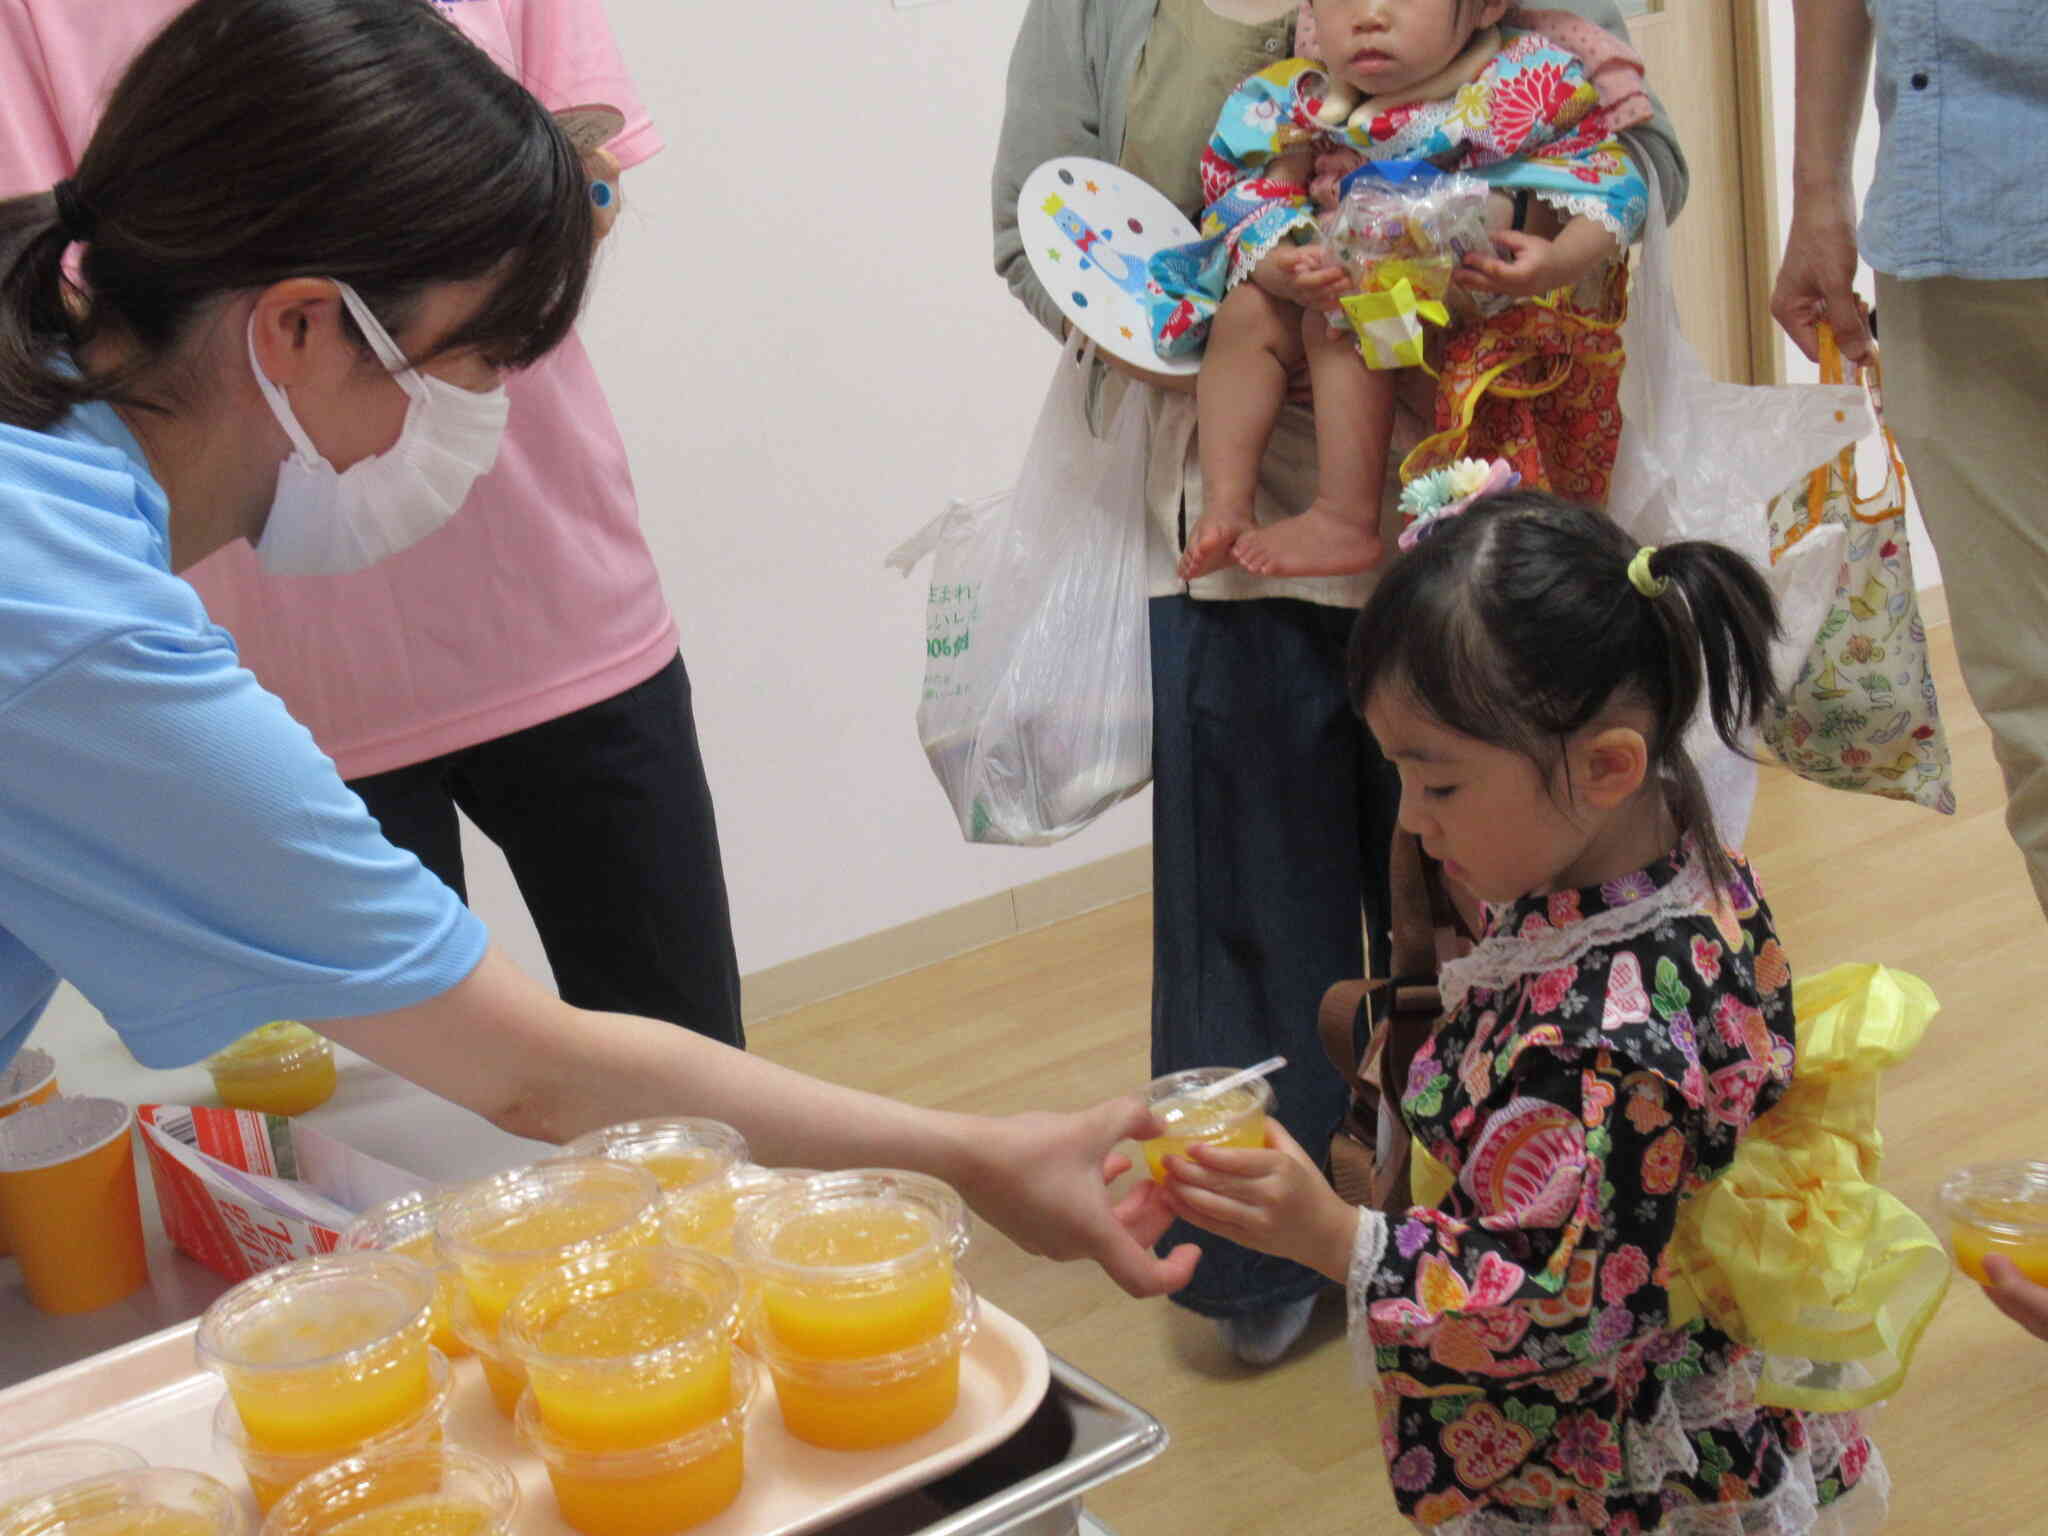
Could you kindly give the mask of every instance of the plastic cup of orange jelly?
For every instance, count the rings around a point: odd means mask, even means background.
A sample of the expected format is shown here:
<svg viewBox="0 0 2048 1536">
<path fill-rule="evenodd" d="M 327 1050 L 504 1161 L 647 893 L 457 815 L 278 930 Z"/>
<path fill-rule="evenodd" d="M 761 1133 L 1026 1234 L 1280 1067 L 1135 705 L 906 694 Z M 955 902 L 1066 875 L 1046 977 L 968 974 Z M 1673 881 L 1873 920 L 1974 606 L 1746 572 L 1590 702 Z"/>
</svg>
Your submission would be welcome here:
<svg viewBox="0 0 2048 1536">
<path fill-rule="evenodd" d="M 239 1499 L 217 1479 L 196 1472 L 147 1467 L 92 1477 L 17 1503 L 0 1512 L 0 1536 L 242 1536 L 246 1525 Z"/>
<path fill-rule="evenodd" d="M 978 1304 L 968 1281 L 956 1276 L 949 1287 L 950 1315 L 940 1332 L 905 1348 L 862 1358 L 819 1359 L 790 1351 L 778 1344 L 773 1329 L 761 1324 L 758 1301 L 751 1341 L 775 1381 L 778 1408 L 785 1428 L 796 1439 L 827 1450 L 858 1451 L 898 1445 L 939 1427 L 952 1415 L 958 1400 L 960 1355 L 978 1325 Z"/>
<path fill-rule="evenodd" d="M 450 1446 L 436 1448 L 386 1451 L 346 1458 L 299 1482 L 269 1511 L 260 1536 L 499 1536 L 509 1528 L 519 1506 L 518 1484 L 510 1472 L 490 1458 Z"/>
<path fill-rule="evenodd" d="M 580 1259 L 530 1284 L 506 1313 L 501 1330 L 502 1347 L 522 1362 L 539 1422 L 554 1441 L 589 1451 L 626 1451 L 670 1442 L 724 1416 L 731 1404 L 732 1338 L 740 1303 L 739 1279 L 730 1264 L 709 1253 L 646 1247 Z"/>
<path fill-rule="evenodd" d="M 463 1284 L 458 1270 L 440 1260 L 435 1244 L 435 1231 L 439 1216 L 454 1192 L 443 1189 L 408 1193 L 362 1213 L 340 1233 L 338 1252 L 386 1251 L 412 1258 L 435 1271 L 437 1284 L 431 1345 L 453 1360 L 470 1352 L 456 1331 L 451 1320 L 453 1299 Z"/>
<path fill-rule="evenodd" d="M 585 1536 L 669 1536 L 719 1514 L 734 1502 L 743 1485 L 745 1425 L 756 1391 L 757 1370 L 743 1354 L 732 1356 L 728 1407 L 719 1417 L 665 1443 L 629 1450 L 593 1450 L 564 1440 L 549 1430 L 531 1390 L 519 1402 L 516 1418 L 520 1434 L 545 1463 L 563 1521 Z"/>
<path fill-rule="evenodd" d="M 963 1201 L 943 1182 L 907 1171 L 868 1169 L 818 1174 L 746 1208 L 735 1228 L 735 1252 L 752 1297 L 759 1301 L 756 1325 L 785 1354 L 816 1359 L 853 1359 L 892 1354 L 945 1332 L 952 1318 L 954 1263 L 967 1249 L 970 1233 Z"/>
<path fill-rule="evenodd" d="M 729 1252 L 735 1193 L 734 1174 L 748 1163 L 749 1150 L 741 1132 L 723 1122 L 695 1117 L 670 1117 L 627 1122 L 589 1133 L 564 1145 L 565 1156 L 607 1158 L 637 1165 L 654 1176 L 661 1188 L 672 1243 Z"/>
<path fill-rule="evenodd" d="M 146 1285 L 149 1275 L 141 1222 L 132 1137 L 133 1111 L 125 1104 L 98 1098 L 54 1098 L 0 1120 L 0 1228 L 9 1232 L 29 1298 L 39 1309 L 52 1314 L 75 1314 L 110 1305 Z"/>
<path fill-rule="evenodd" d="M 459 1268 L 478 1331 L 495 1338 L 504 1312 L 529 1283 L 573 1260 L 604 1252 L 658 1244 L 662 1237 L 660 1190 L 653 1176 L 642 1168 L 606 1159 L 577 1158 L 548 1161 L 486 1179 L 451 1192 L 436 1223 L 436 1247 L 443 1260 Z"/>
<path fill-rule="evenodd" d="M 1219 1067 L 1184 1070 L 1154 1079 L 1145 1090 L 1148 1106 L 1167 1132 L 1140 1144 L 1152 1180 L 1165 1181 L 1164 1159 L 1169 1156 L 1183 1155 L 1190 1144 L 1255 1148 L 1265 1146 L 1267 1117 L 1276 1104 L 1272 1088 L 1263 1078 L 1255 1079 L 1210 1100 L 1190 1099 L 1189 1094 L 1234 1073 L 1236 1069 Z"/>
<path fill-rule="evenodd" d="M 433 1391 L 426 1406 L 414 1417 L 339 1454 L 320 1453 L 298 1454 L 267 1452 L 253 1444 L 230 1397 L 221 1398 L 212 1424 L 215 1446 L 233 1453 L 241 1464 L 259 1508 L 267 1513 L 286 1492 L 309 1476 L 349 1456 L 439 1447 L 442 1442 L 444 1424 L 453 1389 L 453 1373 L 445 1356 L 432 1349 L 429 1359 Z"/>
<path fill-rule="evenodd" d="M 0 1456 L 0 1518 L 13 1507 L 76 1482 L 117 1473 L 141 1469 L 148 1465 L 142 1456 L 130 1448 L 105 1442 L 79 1440 L 54 1442 Z"/>
<path fill-rule="evenodd" d="M 425 1266 L 395 1253 L 357 1252 L 294 1261 L 246 1280 L 215 1301 L 203 1315 L 195 1340 L 199 1363 L 223 1377 L 252 1447 L 288 1455 L 347 1455 L 364 1442 L 415 1419 L 428 1405 L 435 1391 L 429 1346 L 436 1278 Z"/>
<path fill-rule="evenodd" d="M 311 1029 L 295 1021 L 273 1021 L 254 1030 L 206 1060 L 218 1096 L 232 1108 L 288 1117 L 307 1112 L 328 1101 L 337 1087 L 337 1071 L 331 1042 Z"/>
<path fill-rule="evenodd" d="M 1958 1170 L 1945 1180 L 1938 1191 L 1938 1202 L 1949 1223 L 1949 1244 L 1960 1269 L 1979 1284 L 1990 1283 L 1982 1262 L 1992 1252 L 2009 1260 L 2033 1284 L 2048 1286 L 2048 1162 L 2018 1161 L 1975 1165 Z"/>
</svg>

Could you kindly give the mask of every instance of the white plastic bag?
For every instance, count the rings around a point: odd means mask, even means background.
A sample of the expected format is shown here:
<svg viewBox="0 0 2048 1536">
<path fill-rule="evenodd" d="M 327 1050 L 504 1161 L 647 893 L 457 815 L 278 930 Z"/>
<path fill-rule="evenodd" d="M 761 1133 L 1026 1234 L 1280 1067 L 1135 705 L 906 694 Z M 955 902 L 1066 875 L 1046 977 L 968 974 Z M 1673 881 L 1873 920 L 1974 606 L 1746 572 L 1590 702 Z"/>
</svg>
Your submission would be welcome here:
<svg viewBox="0 0 2048 1536">
<path fill-rule="evenodd" d="M 1654 172 L 1645 164 L 1649 206 L 1624 335 L 1627 359 L 1620 388 L 1623 426 L 1607 512 L 1643 545 L 1708 538 L 1749 557 L 1772 585 L 1784 632 L 1772 658 L 1780 687 L 1791 686 L 1832 600 L 1839 529 L 1822 545 L 1772 567 L 1766 507 L 1788 485 L 1872 431 L 1873 421 L 1861 391 L 1847 386 L 1749 386 L 1714 380 L 1680 331 L 1671 277 L 1669 238 Z M 1756 765 L 1721 745 L 1703 711 L 1689 729 L 1687 747 L 1705 782 L 1721 839 L 1739 845 L 1747 825 L 1756 787 Z"/>
<path fill-rule="evenodd" d="M 1151 778 L 1151 700 L 1144 501 L 1147 437 L 1144 389 L 1130 388 L 1100 438 L 1091 431 L 1086 412 L 1093 346 L 1070 344 L 1062 353 L 1019 478 L 1013 490 L 974 502 L 957 502 L 889 556 L 888 564 L 906 575 L 929 554 L 934 555 L 928 599 L 924 690 L 917 717 L 921 743 L 970 843 L 1045 844 L 1070 836 Z"/>
</svg>

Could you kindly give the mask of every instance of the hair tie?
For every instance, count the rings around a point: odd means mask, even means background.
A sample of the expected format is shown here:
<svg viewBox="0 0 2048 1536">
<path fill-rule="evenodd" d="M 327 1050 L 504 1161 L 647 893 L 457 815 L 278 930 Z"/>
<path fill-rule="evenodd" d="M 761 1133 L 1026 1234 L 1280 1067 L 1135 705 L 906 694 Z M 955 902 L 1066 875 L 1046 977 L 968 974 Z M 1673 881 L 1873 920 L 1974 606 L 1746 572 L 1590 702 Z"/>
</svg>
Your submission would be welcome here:
<svg viewBox="0 0 2048 1536">
<path fill-rule="evenodd" d="M 55 183 L 52 192 L 60 227 L 73 243 L 85 244 L 92 240 L 96 227 L 96 217 L 79 197 L 74 179 L 66 178 Z"/>
<path fill-rule="evenodd" d="M 1654 575 L 1651 570 L 1651 560 L 1658 551 L 1657 546 L 1642 546 L 1630 561 L 1627 568 L 1628 579 L 1636 590 L 1643 596 L 1653 600 L 1661 597 L 1670 589 L 1670 578 Z"/>
<path fill-rule="evenodd" d="M 1447 519 L 1458 516 L 1475 503 L 1520 487 L 1521 475 L 1506 461 L 1465 459 L 1417 477 L 1402 490 L 1398 510 L 1412 520 L 1399 536 L 1398 545 L 1403 551 L 1412 550 L 1420 540 L 1439 529 Z"/>
</svg>

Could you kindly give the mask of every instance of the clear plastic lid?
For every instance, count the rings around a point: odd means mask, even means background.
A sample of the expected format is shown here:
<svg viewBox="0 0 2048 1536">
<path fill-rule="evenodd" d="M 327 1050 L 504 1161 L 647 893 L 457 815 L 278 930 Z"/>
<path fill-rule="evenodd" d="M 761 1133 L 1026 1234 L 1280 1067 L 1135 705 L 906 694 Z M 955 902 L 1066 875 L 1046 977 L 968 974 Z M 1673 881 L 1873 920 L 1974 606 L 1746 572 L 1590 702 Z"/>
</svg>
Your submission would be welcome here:
<svg viewBox="0 0 2048 1536">
<path fill-rule="evenodd" d="M 437 1283 L 432 1269 L 400 1254 L 355 1251 L 299 1260 L 251 1277 L 216 1300 L 203 1315 L 196 1337 L 197 1356 L 207 1369 L 246 1376 L 334 1370 L 346 1374 L 368 1370 L 376 1359 L 415 1334 L 423 1346 L 430 1333 Z"/>
<path fill-rule="evenodd" d="M 276 1482 L 293 1482 L 336 1461 L 332 1452 L 286 1453 L 261 1449 L 252 1443 L 231 1397 L 223 1395 L 217 1406 L 212 1426 L 215 1445 L 238 1456 L 248 1470 Z M 411 1448 L 445 1419 L 454 1389 L 454 1375 L 449 1361 L 440 1351 L 429 1348 L 429 1366 L 433 1391 L 426 1405 L 416 1415 L 363 1443 L 357 1455 L 390 1449 Z"/>
<path fill-rule="evenodd" d="M 969 1281 L 956 1274 L 952 1287 L 952 1302 L 947 1326 L 935 1335 L 916 1344 L 884 1354 L 847 1358 L 820 1358 L 780 1348 L 765 1320 L 759 1298 L 750 1302 L 745 1335 L 747 1349 L 761 1358 L 775 1374 L 829 1390 L 850 1392 L 884 1387 L 919 1375 L 961 1352 L 978 1327 L 978 1300 Z"/>
<path fill-rule="evenodd" d="M 647 1171 L 620 1161 L 581 1158 L 554 1160 L 498 1175 L 453 1191 L 442 1208 L 436 1228 L 436 1246 L 447 1259 L 502 1264 L 572 1258 L 614 1247 L 643 1227 L 656 1232 L 660 1218 L 660 1187 Z"/>
<path fill-rule="evenodd" d="M 477 1453 L 449 1446 L 395 1450 L 353 1456 L 333 1464 L 299 1482 L 277 1502 L 263 1524 L 261 1536 L 320 1536 L 343 1523 L 385 1507 L 443 1501 L 483 1510 L 492 1530 L 503 1531 L 510 1526 L 519 1505 L 518 1484 L 506 1467 Z"/>
<path fill-rule="evenodd" d="M 746 1422 L 756 1399 L 759 1373 L 745 1356 L 736 1354 L 731 1363 L 731 1406 L 725 1415 L 661 1445 L 628 1450 L 598 1451 L 570 1444 L 552 1433 L 542 1419 L 536 1399 L 530 1387 L 519 1400 L 515 1420 L 518 1433 L 553 1471 L 597 1483 L 624 1483 L 685 1467 L 713 1454 L 743 1436 Z"/>
<path fill-rule="evenodd" d="M 644 1247 L 578 1259 L 528 1285 L 506 1313 L 501 1326 L 502 1348 L 532 1368 L 596 1365 L 631 1373 L 658 1371 L 668 1364 L 700 1356 L 730 1342 L 740 1308 L 740 1282 L 732 1266 L 708 1253 Z M 625 1349 L 578 1339 L 575 1328 L 562 1326 L 578 1309 L 615 1299 L 641 1302 L 659 1321 L 666 1336 L 659 1342 Z"/>
<path fill-rule="evenodd" d="M 1164 1075 L 1147 1084 L 1146 1102 L 1168 1134 L 1175 1134 L 1193 1125 L 1224 1125 L 1256 1114 L 1272 1115 L 1276 1099 L 1268 1081 L 1262 1077 L 1239 1085 L 1212 1099 L 1196 1099 L 1192 1094 L 1237 1073 L 1237 1068 L 1216 1067 L 1188 1069 Z"/>
<path fill-rule="evenodd" d="M 2048 1161 L 2015 1161 L 1972 1165 L 1950 1174 L 1939 1187 L 1938 1200 L 1945 1215 L 1953 1222 L 2012 1240 L 2048 1238 Z"/>
<path fill-rule="evenodd" d="M 611 1159 L 639 1165 L 653 1174 L 666 1192 L 672 1194 L 720 1179 L 748 1160 L 749 1152 L 744 1136 L 732 1126 L 709 1118 L 671 1117 L 626 1122 L 586 1134 L 564 1145 L 564 1156 Z"/>
<path fill-rule="evenodd" d="M 965 1254 L 972 1234 L 963 1200 L 944 1182 L 911 1171 L 862 1169 L 814 1174 L 792 1188 L 765 1197 L 741 1212 L 735 1226 L 735 1250 L 744 1266 L 755 1274 L 803 1283 L 867 1287 L 888 1283 L 892 1277 L 926 1266 L 941 1256 L 956 1259 Z M 869 1256 L 886 1249 L 886 1257 Z"/>
<path fill-rule="evenodd" d="M 246 1525 L 239 1498 L 220 1481 L 200 1473 L 178 1469 L 144 1468 L 89 1478 L 15 1504 L 0 1513 L 0 1536 L 88 1536 L 119 1531 L 142 1524 L 181 1536 L 242 1536 Z"/>
<path fill-rule="evenodd" d="M 294 1021 L 275 1021 L 261 1026 L 205 1060 L 214 1077 L 270 1076 L 289 1072 L 333 1057 L 332 1043 L 309 1027 Z"/>
<path fill-rule="evenodd" d="M 363 1212 L 341 1232 L 338 1245 L 339 1251 L 400 1251 L 424 1242 L 427 1254 L 433 1255 L 432 1243 L 439 1216 L 455 1192 L 444 1188 L 410 1192 Z"/>
<path fill-rule="evenodd" d="M 146 1458 L 128 1447 L 105 1442 L 77 1440 L 50 1443 L 0 1456 L 0 1514 L 17 1503 L 46 1494 L 66 1485 L 96 1477 L 145 1468 Z"/>
</svg>

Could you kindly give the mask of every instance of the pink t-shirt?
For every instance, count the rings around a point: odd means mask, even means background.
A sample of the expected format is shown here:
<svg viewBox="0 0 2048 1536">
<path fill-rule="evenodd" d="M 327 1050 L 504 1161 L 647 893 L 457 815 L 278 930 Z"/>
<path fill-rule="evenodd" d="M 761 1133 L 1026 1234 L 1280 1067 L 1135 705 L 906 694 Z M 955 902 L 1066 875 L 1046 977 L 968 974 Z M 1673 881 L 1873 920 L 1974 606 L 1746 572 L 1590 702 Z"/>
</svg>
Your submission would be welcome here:
<svg viewBox="0 0 2048 1536">
<path fill-rule="evenodd" d="M 415 547 L 359 574 L 289 578 L 267 574 L 241 540 L 186 573 L 213 617 L 235 636 L 243 660 L 351 778 L 400 767 L 553 719 L 644 681 L 674 656 L 678 635 L 641 530 L 624 446 L 581 340 L 572 335 L 554 354 L 510 381 L 511 416 L 500 459 L 452 521 Z M 70 172 L 124 63 L 182 7 L 182 0 L 81 4 L 76 0 L 15 0 L 0 7 L 0 196 L 43 190 Z M 552 108 L 609 102 L 626 114 L 626 127 L 609 148 L 627 168 L 663 147 L 620 57 L 600 0 L 436 0 L 442 11 Z"/>
</svg>

